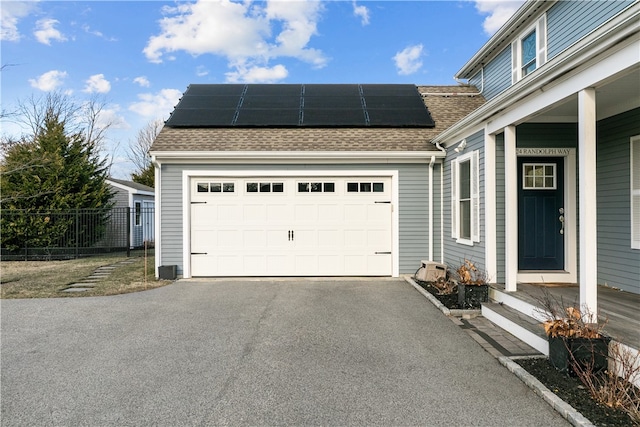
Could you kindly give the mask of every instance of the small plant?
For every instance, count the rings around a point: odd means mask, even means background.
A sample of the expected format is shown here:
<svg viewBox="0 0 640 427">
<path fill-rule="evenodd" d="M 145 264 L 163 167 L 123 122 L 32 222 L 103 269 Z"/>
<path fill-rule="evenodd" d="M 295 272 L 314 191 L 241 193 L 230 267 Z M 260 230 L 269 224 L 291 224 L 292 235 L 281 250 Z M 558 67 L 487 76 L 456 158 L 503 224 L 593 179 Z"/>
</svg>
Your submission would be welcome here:
<svg viewBox="0 0 640 427">
<path fill-rule="evenodd" d="M 434 282 L 432 283 L 434 287 L 438 290 L 438 295 L 450 295 L 457 292 L 457 285 L 454 281 L 450 280 L 448 274 L 443 277 L 439 278 Z"/>
<path fill-rule="evenodd" d="M 600 373 L 595 370 L 593 364 L 581 364 L 573 358 L 571 362 L 577 376 L 587 389 L 594 400 L 610 408 L 621 409 L 627 413 L 636 426 L 640 426 L 640 389 L 633 384 L 640 379 L 640 354 L 621 344 L 614 342 L 609 347 L 610 368 Z"/>
<path fill-rule="evenodd" d="M 543 326 L 548 337 L 585 338 L 601 338 L 606 321 L 597 323 L 590 323 L 589 320 L 597 317 L 586 308 L 582 310 L 575 304 L 567 305 L 561 297 L 560 301 L 556 299 L 545 289 L 538 301 L 542 307 L 536 311 L 544 317 Z"/>
<path fill-rule="evenodd" d="M 474 263 L 467 259 L 464 259 L 464 261 L 459 267 L 455 269 L 452 275 L 454 280 L 460 284 L 469 285 L 486 285 L 489 281 L 488 275 L 486 271 L 478 268 Z"/>
</svg>

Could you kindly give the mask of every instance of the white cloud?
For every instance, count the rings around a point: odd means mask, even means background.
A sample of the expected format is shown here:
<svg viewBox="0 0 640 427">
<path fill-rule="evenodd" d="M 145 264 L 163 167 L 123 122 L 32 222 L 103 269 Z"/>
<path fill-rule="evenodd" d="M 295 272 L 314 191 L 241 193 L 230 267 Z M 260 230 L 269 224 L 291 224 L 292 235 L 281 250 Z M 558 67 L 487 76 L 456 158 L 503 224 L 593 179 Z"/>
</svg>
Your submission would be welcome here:
<svg viewBox="0 0 640 427">
<path fill-rule="evenodd" d="M 368 25 L 370 21 L 369 14 L 369 9 L 366 7 L 361 5 L 357 5 L 355 0 L 353 2 L 353 10 L 354 16 L 359 17 L 361 20 L 361 24 L 364 26 Z"/>
<path fill-rule="evenodd" d="M 521 7 L 525 0 L 475 0 L 476 8 L 480 13 L 490 15 L 485 18 L 483 25 L 483 29 L 488 36 L 492 35 L 504 24 L 510 19 L 517 10 Z"/>
<path fill-rule="evenodd" d="M 421 59 L 423 55 L 423 47 L 422 43 L 417 45 L 409 46 L 399 52 L 397 52 L 393 59 L 400 75 L 407 75 L 415 73 L 422 67 L 423 63 Z"/>
<path fill-rule="evenodd" d="M 124 117 L 120 113 L 120 105 L 109 105 L 109 108 L 103 108 L 100 112 L 98 118 L 98 125 L 101 127 L 107 127 L 107 126 L 111 129 L 130 129 L 131 127 L 126 121 Z"/>
<path fill-rule="evenodd" d="M 197 67 L 195 72 L 198 77 L 203 77 L 209 74 L 209 70 L 204 66 L 201 65 Z"/>
<path fill-rule="evenodd" d="M 236 66 L 236 71 L 226 73 L 226 79 L 228 83 L 274 83 L 282 80 L 286 78 L 288 74 L 287 68 L 280 64 L 270 67 L 265 67 L 253 66 L 249 67 L 243 66 Z"/>
<path fill-rule="evenodd" d="M 67 77 L 67 72 L 56 70 L 52 70 L 43 74 L 36 79 L 28 79 L 32 87 L 46 92 L 55 90 L 63 84 L 63 80 Z"/>
<path fill-rule="evenodd" d="M 21 36 L 18 29 L 18 23 L 20 19 L 26 17 L 36 8 L 36 3 L 29 1 L 3 1 L 0 10 L 0 40 L 7 41 L 18 41 Z"/>
<path fill-rule="evenodd" d="M 65 36 L 58 30 L 54 26 L 60 22 L 54 19 L 41 19 L 36 22 L 36 29 L 34 32 L 36 39 L 41 43 L 48 45 L 50 45 L 52 40 L 59 41 L 63 41 L 67 40 Z"/>
<path fill-rule="evenodd" d="M 182 91 L 175 89 L 163 89 L 155 94 L 150 93 L 138 94 L 139 102 L 132 103 L 129 107 L 129 110 L 149 119 L 167 119 L 182 95 Z"/>
<path fill-rule="evenodd" d="M 109 81 L 105 79 L 104 74 L 97 74 L 91 76 L 85 81 L 86 85 L 83 92 L 90 93 L 108 93 L 111 89 L 111 85 Z"/>
<path fill-rule="evenodd" d="M 161 33 L 151 37 L 143 51 L 149 61 L 158 63 L 171 58 L 172 53 L 183 51 L 195 56 L 206 54 L 211 54 L 226 57 L 232 70 L 230 74 L 244 74 L 248 63 L 255 64 L 256 69 L 274 69 L 278 66 L 270 66 L 269 61 L 281 57 L 287 57 L 299 59 L 319 68 L 326 64 L 327 59 L 321 51 L 308 47 L 311 37 L 317 34 L 317 25 L 322 7 L 320 2 L 284 1 L 270 0 L 265 3 L 254 4 L 250 2 L 233 2 L 229 0 L 211 1 L 202 0 L 197 2 L 164 8 L 165 18 L 160 21 Z"/>
<path fill-rule="evenodd" d="M 145 76 L 139 76 L 135 78 L 134 78 L 133 82 L 141 86 L 142 87 L 149 87 L 150 85 L 150 83 L 147 77 Z"/>
</svg>

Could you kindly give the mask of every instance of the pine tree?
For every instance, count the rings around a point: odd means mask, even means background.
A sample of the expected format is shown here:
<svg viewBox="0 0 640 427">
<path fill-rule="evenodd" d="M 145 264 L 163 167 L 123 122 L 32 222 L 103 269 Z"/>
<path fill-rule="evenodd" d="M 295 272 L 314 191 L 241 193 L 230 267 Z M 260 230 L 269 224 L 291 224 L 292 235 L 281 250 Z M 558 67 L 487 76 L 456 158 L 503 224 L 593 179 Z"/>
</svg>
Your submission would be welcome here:
<svg viewBox="0 0 640 427">
<path fill-rule="evenodd" d="M 49 247 L 58 245 L 62 236 L 67 235 L 66 244 L 92 245 L 103 236 L 111 204 L 112 195 L 106 182 L 108 175 L 108 167 L 105 159 L 101 159 L 95 143 L 87 140 L 85 135 L 80 132 L 67 134 L 65 127 L 65 121 L 56 109 L 48 109 L 33 138 L 24 138 L 5 147 L 4 158 L 1 163 L 0 186 L 2 190 L 2 244 L 5 249 L 17 249 L 27 244 L 32 247 Z M 88 221 L 85 216 L 78 224 L 78 215 L 61 216 L 52 214 L 62 212 L 73 213 L 80 209 L 94 209 L 97 216 Z"/>
<path fill-rule="evenodd" d="M 141 184 L 146 185 L 153 188 L 155 183 L 155 172 L 153 164 L 149 163 L 144 169 L 138 172 L 132 173 L 131 178 L 132 176 L 132 181 Z"/>
</svg>

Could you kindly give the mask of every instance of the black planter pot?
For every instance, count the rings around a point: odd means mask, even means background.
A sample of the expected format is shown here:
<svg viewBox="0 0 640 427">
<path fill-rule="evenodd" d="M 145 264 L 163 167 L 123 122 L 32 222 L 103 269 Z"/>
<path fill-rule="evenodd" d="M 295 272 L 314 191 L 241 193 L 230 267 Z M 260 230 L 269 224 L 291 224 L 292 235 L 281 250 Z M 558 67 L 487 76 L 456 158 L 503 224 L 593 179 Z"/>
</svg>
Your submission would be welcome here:
<svg viewBox="0 0 640 427">
<path fill-rule="evenodd" d="M 600 372 L 608 368 L 608 345 L 611 339 L 604 336 L 599 338 L 582 338 L 548 337 L 549 347 L 549 358 L 552 365 L 561 372 L 575 375 L 574 364 L 578 364 L 583 370 L 587 370 L 593 373 Z"/>
<path fill-rule="evenodd" d="M 458 283 L 458 303 L 461 308 L 466 309 L 474 308 L 475 309 L 481 307 L 481 303 L 488 301 L 488 284 L 480 285 L 467 285 Z"/>
</svg>

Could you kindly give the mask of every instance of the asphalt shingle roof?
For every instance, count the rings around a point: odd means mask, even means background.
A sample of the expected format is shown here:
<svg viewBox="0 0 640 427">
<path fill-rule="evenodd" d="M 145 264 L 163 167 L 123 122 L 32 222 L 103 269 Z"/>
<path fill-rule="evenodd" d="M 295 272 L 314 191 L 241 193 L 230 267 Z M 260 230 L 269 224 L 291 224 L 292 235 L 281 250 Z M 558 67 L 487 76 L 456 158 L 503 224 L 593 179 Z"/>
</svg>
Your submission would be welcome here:
<svg viewBox="0 0 640 427">
<path fill-rule="evenodd" d="M 174 128 L 165 126 L 154 141 L 150 151 L 159 154 L 163 152 L 183 152 L 268 151 L 314 151 L 318 152 L 337 151 L 388 151 L 392 152 L 429 151 L 437 150 L 431 141 L 439 134 L 483 104 L 485 100 L 481 95 L 469 96 L 478 90 L 470 86 L 418 86 L 419 93 L 430 93 L 422 98 L 429 109 L 436 126 L 431 128 L 287 128 Z"/>
</svg>

